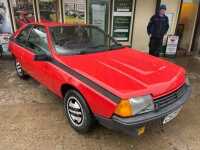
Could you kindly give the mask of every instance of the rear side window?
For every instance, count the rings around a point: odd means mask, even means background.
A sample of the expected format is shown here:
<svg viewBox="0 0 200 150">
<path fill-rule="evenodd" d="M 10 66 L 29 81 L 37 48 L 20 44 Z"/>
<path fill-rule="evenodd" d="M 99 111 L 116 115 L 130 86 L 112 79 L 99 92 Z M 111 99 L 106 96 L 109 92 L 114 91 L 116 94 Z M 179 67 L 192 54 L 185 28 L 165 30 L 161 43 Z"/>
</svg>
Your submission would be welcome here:
<svg viewBox="0 0 200 150">
<path fill-rule="evenodd" d="M 29 33 L 32 28 L 32 25 L 27 26 L 22 32 L 21 30 L 21 33 L 17 36 L 16 41 L 16 42 L 20 44 L 25 46 L 27 37 L 28 37 Z"/>
</svg>

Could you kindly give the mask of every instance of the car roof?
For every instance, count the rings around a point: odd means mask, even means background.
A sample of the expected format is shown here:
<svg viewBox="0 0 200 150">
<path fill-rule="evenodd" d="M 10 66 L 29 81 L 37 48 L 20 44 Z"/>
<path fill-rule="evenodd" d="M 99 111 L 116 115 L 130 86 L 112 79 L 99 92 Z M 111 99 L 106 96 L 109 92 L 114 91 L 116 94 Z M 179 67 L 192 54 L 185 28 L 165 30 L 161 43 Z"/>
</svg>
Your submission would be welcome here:
<svg viewBox="0 0 200 150">
<path fill-rule="evenodd" d="M 37 25 L 41 25 L 47 27 L 63 26 L 78 26 L 76 25 L 84 26 L 88 26 L 88 24 L 70 24 L 66 23 L 56 22 L 44 21 L 46 22 L 38 22 L 32 23 L 30 24 Z"/>
</svg>

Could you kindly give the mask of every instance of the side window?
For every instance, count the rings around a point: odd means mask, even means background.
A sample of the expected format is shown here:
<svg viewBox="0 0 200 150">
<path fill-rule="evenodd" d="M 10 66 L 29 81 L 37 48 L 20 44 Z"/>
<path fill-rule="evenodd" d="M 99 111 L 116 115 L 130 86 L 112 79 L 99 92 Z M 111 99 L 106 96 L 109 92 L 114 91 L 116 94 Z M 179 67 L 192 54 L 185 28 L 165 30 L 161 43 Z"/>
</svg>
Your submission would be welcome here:
<svg viewBox="0 0 200 150">
<path fill-rule="evenodd" d="M 48 47 L 47 34 L 44 28 L 45 27 L 39 26 L 35 27 L 34 27 L 31 32 L 28 39 L 27 43 L 27 47 L 28 47 L 33 50 L 34 53 L 37 54 L 48 54 L 49 52 Z"/>
<path fill-rule="evenodd" d="M 32 28 L 32 25 L 27 26 L 22 32 L 21 30 L 21 33 L 17 36 L 16 41 L 16 42 L 20 44 L 25 46 L 26 42 L 26 40 L 28 37 L 29 33 Z"/>
</svg>

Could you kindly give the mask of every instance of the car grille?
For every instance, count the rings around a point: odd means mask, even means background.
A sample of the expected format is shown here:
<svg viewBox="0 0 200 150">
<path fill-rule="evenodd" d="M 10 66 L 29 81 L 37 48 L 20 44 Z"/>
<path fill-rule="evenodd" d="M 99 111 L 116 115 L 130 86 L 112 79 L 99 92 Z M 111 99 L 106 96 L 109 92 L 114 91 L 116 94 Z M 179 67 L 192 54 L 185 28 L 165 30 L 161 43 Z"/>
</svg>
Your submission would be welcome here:
<svg viewBox="0 0 200 150">
<path fill-rule="evenodd" d="M 159 98 L 154 101 L 155 109 L 155 110 L 159 110 L 175 102 L 183 96 L 186 90 L 187 86 L 185 85 L 183 85 L 183 86 L 174 92 L 167 95 Z"/>
</svg>

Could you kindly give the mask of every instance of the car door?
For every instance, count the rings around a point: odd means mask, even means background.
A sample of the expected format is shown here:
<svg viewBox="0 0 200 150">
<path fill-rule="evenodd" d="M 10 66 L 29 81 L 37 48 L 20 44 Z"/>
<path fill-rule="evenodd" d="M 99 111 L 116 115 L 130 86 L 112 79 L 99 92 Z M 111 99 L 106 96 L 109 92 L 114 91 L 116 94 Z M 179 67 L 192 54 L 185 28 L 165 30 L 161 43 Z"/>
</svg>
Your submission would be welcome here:
<svg viewBox="0 0 200 150">
<path fill-rule="evenodd" d="M 31 76 L 32 76 L 37 80 L 50 88 L 51 86 L 50 75 L 50 71 L 48 70 L 48 66 L 52 64 L 49 61 L 45 60 L 35 60 L 35 56 L 39 56 L 46 55 L 50 57 L 51 55 L 48 45 L 47 32 L 45 27 L 38 25 L 33 27 L 30 33 L 26 43 L 27 52 L 23 54 L 24 65 L 27 70 L 31 70 Z"/>
<path fill-rule="evenodd" d="M 9 49 L 12 49 L 12 52 L 15 57 L 16 57 L 17 61 L 19 61 L 23 68 L 26 72 L 29 72 L 26 67 L 25 62 L 25 60 L 23 58 L 24 52 L 25 54 L 27 50 L 26 47 L 26 41 L 31 30 L 33 26 L 34 25 L 29 25 L 23 29 L 17 36 L 14 40 L 11 40 L 11 44 L 8 45 L 10 46 Z"/>
</svg>

